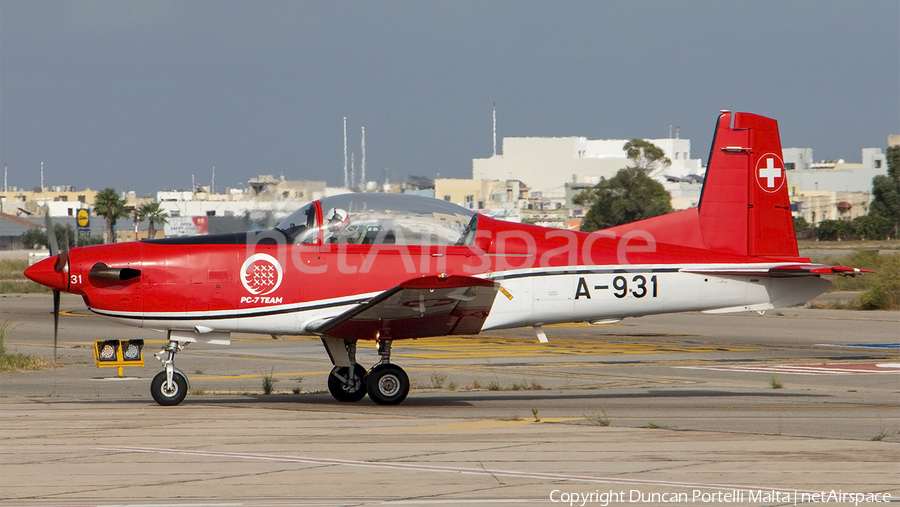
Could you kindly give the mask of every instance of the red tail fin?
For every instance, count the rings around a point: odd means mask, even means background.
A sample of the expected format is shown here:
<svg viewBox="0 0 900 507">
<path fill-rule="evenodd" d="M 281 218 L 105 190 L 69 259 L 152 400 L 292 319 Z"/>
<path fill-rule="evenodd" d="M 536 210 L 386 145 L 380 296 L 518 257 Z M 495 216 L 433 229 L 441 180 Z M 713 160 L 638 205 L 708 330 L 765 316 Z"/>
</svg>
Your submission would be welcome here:
<svg viewBox="0 0 900 507">
<path fill-rule="evenodd" d="M 752 114 L 724 112 L 719 117 L 709 159 L 699 207 L 615 227 L 607 230 L 619 235 L 636 229 L 651 233 L 657 242 L 749 256 L 798 257 L 798 251 L 791 212 L 778 128 L 776 120 Z"/>
<path fill-rule="evenodd" d="M 777 122 L 772 119 L 752 114 L 724 112 L 720 115 L 710 155 L 699 207 L 699 225 L 706 248 L 754 256 L 777 256 L 794 257 L 798 255 Z"/>
</svg>

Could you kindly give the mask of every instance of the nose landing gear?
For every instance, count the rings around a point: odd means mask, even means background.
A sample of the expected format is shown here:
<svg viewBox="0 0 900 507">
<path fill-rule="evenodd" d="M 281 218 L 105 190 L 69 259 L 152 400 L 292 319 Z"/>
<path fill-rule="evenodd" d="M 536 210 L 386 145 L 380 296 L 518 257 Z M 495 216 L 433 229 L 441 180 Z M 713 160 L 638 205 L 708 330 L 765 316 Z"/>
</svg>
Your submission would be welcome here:
<svg viewBox="0 0 900 507">
<path fill-rule="evenodd" d="M 170 339 L 166 348 L 155 355 L 165 368 L 155 376 L 151 382 L 151 395 L 158 404 L 164 406 L 172 406 L 180 404 L 185 398 L 190 386 L 187 376 L 180 370 L 174 367 L 174 360 L 175 354 L 186 346 L 187 342 L 180 343 Z"/>
</svg>

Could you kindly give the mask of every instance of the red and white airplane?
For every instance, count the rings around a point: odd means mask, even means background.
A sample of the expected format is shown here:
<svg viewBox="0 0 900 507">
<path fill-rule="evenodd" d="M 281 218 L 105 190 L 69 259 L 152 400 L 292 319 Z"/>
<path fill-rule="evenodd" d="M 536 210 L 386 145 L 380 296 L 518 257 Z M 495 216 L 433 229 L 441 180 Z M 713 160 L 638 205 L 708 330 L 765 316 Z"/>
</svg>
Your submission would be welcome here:
<svg viewBox="0 0 900 507">
<path fill-rule="evenodd" d="M 699 207 L 591 233 L 584 233 L 499 221 L 443 201 L 405 195 L 356 193 L 329 197 L 303 206 L 270 231 L 174 238 L 76 248 L 33 265 L 24 272 L 30 279 L 56 290 L 82 295 L 90 311 L 119 323 L 165 331 L 169 344 L 157 356 L 165 368 L 151 382 L 152 397 L 161 405 L 180 404 L 189 388 L 187 376 L 174 366 L 175 354 L 190 342 L 229 344 L 231 332 L 320 336 L 334 366 L 328 378 L 329 391 L 339 401 L 358 401 L 367 394 L 376 404 L 401 404 L 410 387 L 406 372 L 389 360 L 393 340 L 449 335 L 474 335 L 483 330 L 533 326 L 540 341 L 546 341 L 542 325 L 569 322 L 602 322 L 643 315 L 690 311 L 717 313 L 767 310 L 802 303 L 831 288 L 821 274 L 858 274 L 858 269 L 818 265 L 798 256 L 777 123 L 772 119 L 746 113 L 723 112 L 718 119 Z M 376 340 L 382 360 L 368 371 L 356 362 L 357 340 Z"/>
</svg>

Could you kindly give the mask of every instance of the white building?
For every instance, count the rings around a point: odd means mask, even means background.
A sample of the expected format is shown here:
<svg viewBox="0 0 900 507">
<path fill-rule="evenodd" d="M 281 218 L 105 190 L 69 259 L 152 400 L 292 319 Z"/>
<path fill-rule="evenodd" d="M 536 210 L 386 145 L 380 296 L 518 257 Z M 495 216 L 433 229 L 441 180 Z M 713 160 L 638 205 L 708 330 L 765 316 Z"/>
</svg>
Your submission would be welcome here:
<svg viewBox="0 0 900 507">
<path fill-rule="evenodd" d="M 531 188 L 532 195 L 564 197 L 566 183 L 598 183 L 601 177 L 612 178 L 619 170 L 631 164 L 623 149 L 628 140 L 589 140 L 583 137 L 539 138 L 503 138 L 503 153 L 484 159 L 473 159 L 473 180 L 520 180 Z M 662 149 L 672 162 L 671 166 L 652 176 L 662 182 L 669 176 L 680 178 L 690 175 L 704 175 L 704 170 L 701 159 L 690 159 L 690 140 L 677 138 L 647 140 Z"/>
<path fill-rule="evenodd" d="M 787 177 L 790 188 L 793 192 L 808 191 L 854 192 L 871 193 L 872 180 L 875 176 L 887 174 L 887 167 L 886 156 L 881 148 L 865 148 L 861 150 L 861 163 L 846 163 L 843 159 L 818 162 L 813 162 L 813 153 L 812 148 L 783 148 L 783 154 Z"/>
</svg>

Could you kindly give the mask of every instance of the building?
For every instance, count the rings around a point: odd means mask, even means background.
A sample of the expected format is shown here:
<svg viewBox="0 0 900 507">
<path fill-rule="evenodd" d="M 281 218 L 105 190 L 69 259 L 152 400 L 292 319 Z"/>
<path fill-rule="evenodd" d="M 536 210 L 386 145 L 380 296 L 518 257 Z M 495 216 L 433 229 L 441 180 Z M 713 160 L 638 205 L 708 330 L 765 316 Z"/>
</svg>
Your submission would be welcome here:
<svg viewBox="0 0 900 507">
<path fill-rule="evenodd" d="M 872 180 L 875 176 L 887 174 L 887 165 L 886 156 L 881 148 L 865 148 L 861 150 L 861 163 L 847 163 L 842 159 L 813 162 L 813 153 L 812 148 L 784 148 L 783 152 L 785 167 L 789 186 L 795 192 L 803 191 L 870 192 Z"/>
<path fill-rule="evenodd" d="M 529 189 L 521 182 L 517 180 L 509 180 L 505 181 L 485 179 L 436 179 L 435 184 L 435 197 L 471 209 L 485 209 L 514 208 L 519 206 L 519 201 L 528 197 Z"/>
<path fill-rule="evenodd" d="M 805 190 L 792 193 L 791 199 L 795 217 L 801 217 L 814 226 L 825 220 L 851 220 L 856 217 L 866 215 L 872 200 L 872 194 L 867 192 L 844 192 Z"/>
<path fill-rule="evenodd" d="M 848 163 L 842 159 L 813 162 L 813 148 L 784 148 L 783 153 L 786 172 L 795 217 L 801 217 L 814 226 L 824 220 L 851 220 L 856 217 L 866 215 L 872 200 L 872 181 L 874 177 L 887 174 L 887 162 L 885 153 L 879 148 L 865 148 L 861 150 L 861 163 Z"/>
<path fill-rule="evenodd" d="M 208 186 L 199 186 L 192 191 L 173 190 L 157 192 L 156 199 L 160 204 L 162 209 L 172 218 L 215 217 L 235 217 L 244 218 L 250 215 L 255 215 L 254 222 L 263 222 L 268 224 L 294 211 L 301 205 L 328 195 L 325 181 L 286 180 L 282 177 L 276 178 L 270 175 L 261 175 L 249 180 L 248 189 L 226 189 L 225 193 L 213 193 Z M 176 219 L 166 233 L 174 232 L 182 221 Z"/>
<path fill-rule="evenodd" d="M 583 137 L 537 138 L 503 138 L 503 153 L 484 159 L 473 159 L 473 180 L 519 180 L 530 187 L 532 196 L 565 197 L 565 184 L 596 184 L 602 178 L 611 178 L 621 169 L 631 164 L 623 149 L 628 140 L 589 140 Z M 651 176 L 664 182 L 667 176 L 678 178 L 705 174 L 701 159 L 690 159 L 690 140 L 677 138 L 647 140 L 662 149 L 671 161 L 671 166 Z"/>
<path fill-rule="evenodd" d="M 37 188 L 31 191 L 20 190 L 14 187 L 0 193 L 0 212 L 18 216 L 44 216 L 43 206 L 48 206 L 51 217 L 75 217 L 79 208 L 90 208 L 98 192 L 90 189 L 78 190 L 73 186 L 55 186 L 42 189 Z"/>
</svg>

